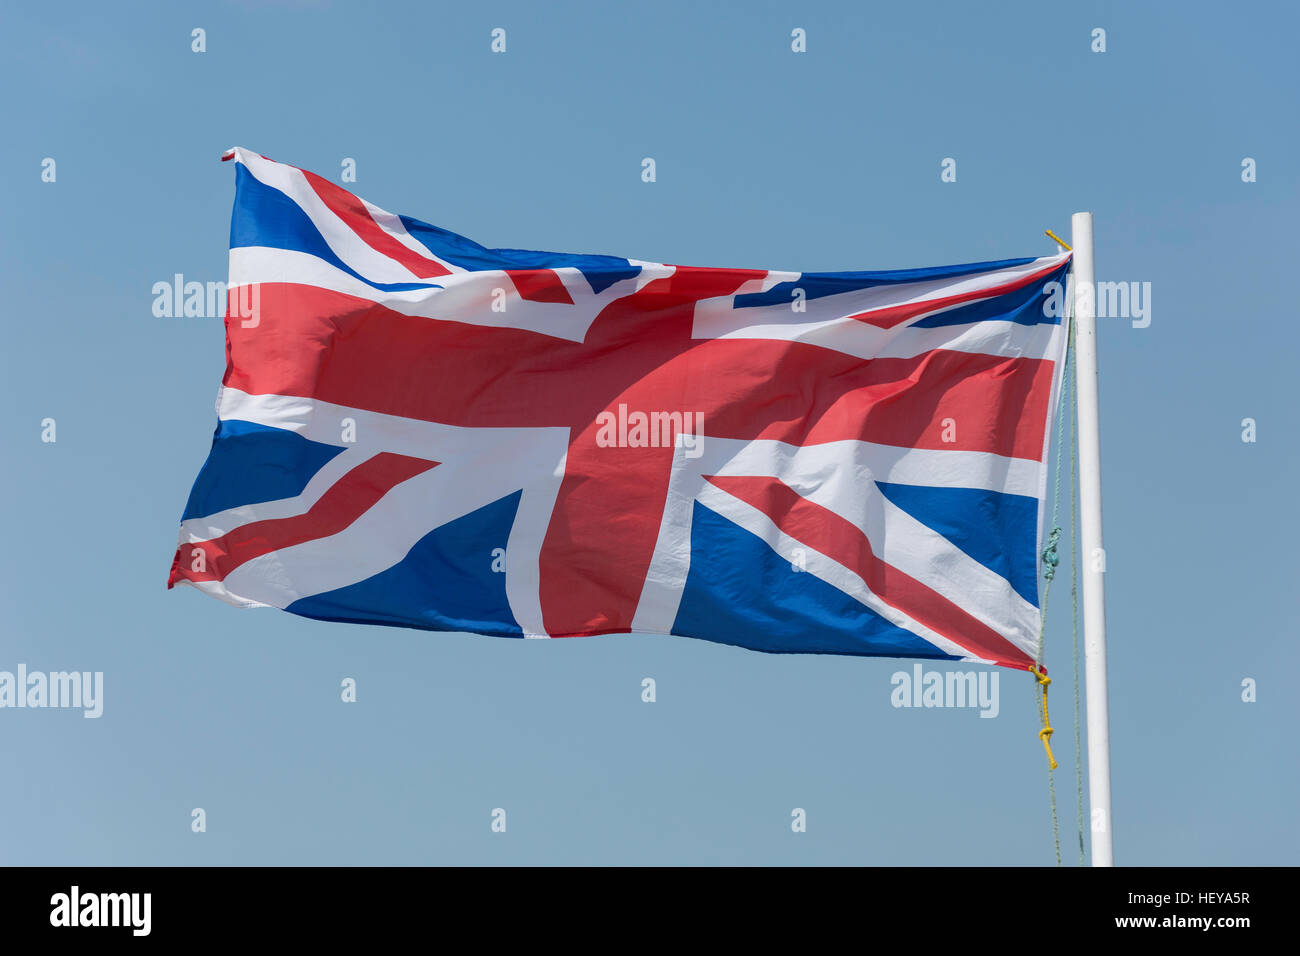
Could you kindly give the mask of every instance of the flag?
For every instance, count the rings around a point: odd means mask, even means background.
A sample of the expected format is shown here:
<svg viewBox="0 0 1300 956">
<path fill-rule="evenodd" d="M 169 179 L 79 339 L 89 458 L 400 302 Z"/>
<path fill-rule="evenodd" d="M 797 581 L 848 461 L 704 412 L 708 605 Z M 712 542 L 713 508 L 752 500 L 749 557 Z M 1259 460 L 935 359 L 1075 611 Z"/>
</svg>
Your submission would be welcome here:
<svg viewBox="0 0 1300 956">
<path fill-rule="evenodd" d="M 237 148 L 226 323 L 227 359 L 211 450 L 187 501 L 169 579 L 241 606 L 270 606 L 315 619 L 519 637 L 562 637 L 623 633 L 674 634 L 759 650 L 979 661 L 1026 669 L 1036 657 L 1040 623 L 1038 570 L 1049 437 L 1061 380 L 1066 255 L 907 270 L 809 273 L 677 266 L 617 257 L 488 248 L 438 226 L 386 212 L 312 173 Z"/>
</svg>

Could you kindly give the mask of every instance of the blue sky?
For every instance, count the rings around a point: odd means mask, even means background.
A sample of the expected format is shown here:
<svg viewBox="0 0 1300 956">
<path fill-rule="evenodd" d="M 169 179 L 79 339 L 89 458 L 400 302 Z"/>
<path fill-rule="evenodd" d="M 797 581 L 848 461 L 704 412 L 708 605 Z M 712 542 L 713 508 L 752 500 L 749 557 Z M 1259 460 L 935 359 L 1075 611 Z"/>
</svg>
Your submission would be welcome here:
<svg viewBox="0 0 1300 956">
<path fill-rule="evenodd" d="M 892 708 L 890 676 L 910 661 L 764 655 L 688 639 L 632 636 L 537 642 L 319 623 L 268 610 L 242 611 L 164 583 L 182 507 L 209 444 L 224 353 L 220 318 L 155 318 L 151 288 L 156 281 L 224 279 L 233 171 L 218 156 L 238 144 L 337 180 L 342 159 L 355 158 L 359 196 L 494 245 L 598 253 L 691 264 L 802 270 L 885 269 L 1052 254 L 1044 227 L 1065 234 L 1072 211 L 1095 212 L 1098 279 L 1152 283 L 1151 326 L 1101 319 L 1100 356 L 1116 858 L 1119 864 L 1275 864 L 1300 862 L 1296 575 L 1295 300 L 1289 286 L 1300 205 L 1293 41 L 1300 15 L 1281 4 L 1266 15 L 1206 4 L 727 3 L 363 4 L 252 3 L 7 6 L 0 18 L 6 148 L 0 152 L 0 269 L 7 341 L 0 358 L 1 473 L 0 669 L 103 671 L 105 713 L 0 709 L 2 864 L 980 864 L 1051 864 L 1050 816 L 1030 678 L 1003 670 L 1000 713 Z M 1048 634 L 1065 860 L 1075 857 L 1068 588 L 1053 594 Z M 358 703 L 339 702 L 342 678 L 357 679 Z M 957 159 L 957 183 L 939 182 L 944 157 Z M 490 832 L 494 807 L 507 808 L 507 833 Z M 1107 30 L 1107 52 L 1090 52 L 1092 28 Z M 807 833 L 790 831 L 793 807 L 807 810 Z M 790 51 L 793 28 L 807 30 L 807 53 Z M 506 29 L 506 53 L 489 51 L 494 27 Z M 640 181 L 645 156 L 656 159 L 657 183 Z M 654 705 L 639 697 L 645 676 L 658 682 Z M 57 421 L 57 442 L 41 442 L 42 419 Z M 190 831 L 194 807 L 206 810 L 207 832 Z M 1258 701 L 1241 701 L 1244 678 L 1258 681 Z M 193 28 L 206 30 L 206 53 L 191 52 Z M 1242 182 L 1243 158 L 1257 161 L 1257 182 Z M 1246 417 L 1257 420 L 1257 442 L 1240 440 Z"/>
</svg>

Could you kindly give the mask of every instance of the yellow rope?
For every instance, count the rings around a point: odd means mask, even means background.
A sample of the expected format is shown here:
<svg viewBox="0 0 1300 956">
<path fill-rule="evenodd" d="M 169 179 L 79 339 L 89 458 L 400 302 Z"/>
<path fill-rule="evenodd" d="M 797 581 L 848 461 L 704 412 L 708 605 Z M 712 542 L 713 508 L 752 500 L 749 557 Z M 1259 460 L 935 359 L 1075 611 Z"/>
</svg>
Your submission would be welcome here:
<svg viewBox="0 0 1300 956">
<path fill-rule="evenodd" d="M 1052 230 L 1048 229 L 1044 233 L 1068 251 L 1072 251 L 1072 247 L 1056 236 Z"/>
<path fill-rule="evenodd" d="M 1040 700 L 1043 726 L 1038 735 L 1042 741 L 1049 761 L 1050 769 L 1055 770 L 1058 766 L 1051 749 L 1050 738 L 1054 732 L 1051 726 L 1048 711 L 1048 686 L 1052 682 L 1045 672 L 1040 671 L 1036 665 L 1031 664 L 1029 670 L 1037 679 L 1042 691 Z"/>
</svg>

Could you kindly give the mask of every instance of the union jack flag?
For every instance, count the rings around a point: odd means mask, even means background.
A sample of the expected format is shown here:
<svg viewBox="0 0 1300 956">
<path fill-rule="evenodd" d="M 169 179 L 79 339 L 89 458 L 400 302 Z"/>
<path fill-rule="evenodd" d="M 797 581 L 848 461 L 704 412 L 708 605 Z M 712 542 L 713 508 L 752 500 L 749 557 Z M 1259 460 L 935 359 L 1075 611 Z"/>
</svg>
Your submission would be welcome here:
<svg viewBox="0 0 1300 956">
<path fill-rule="evenodd" d="M 1065 344 L 1059 303 L 1069 265 L 1068 255 L 896 271 L 808 273 L 676 266 L 614 257 L 487 248 L 445 229 L 385 211 L 309 172 L 236 148 L 237 188 L 231 229 L 227 356 L 213 445 L 186 504 L 170 578 L 240 606 L 272 606 L 317 619 L 520 637 L 561 637 L 631 632 L 684 635 L 758 650 L 968 660 L 1027 668 L 1037 656 L 1040 623 L 1038 573 L 1049 434 L 1058 399 Z"/>
</svg>

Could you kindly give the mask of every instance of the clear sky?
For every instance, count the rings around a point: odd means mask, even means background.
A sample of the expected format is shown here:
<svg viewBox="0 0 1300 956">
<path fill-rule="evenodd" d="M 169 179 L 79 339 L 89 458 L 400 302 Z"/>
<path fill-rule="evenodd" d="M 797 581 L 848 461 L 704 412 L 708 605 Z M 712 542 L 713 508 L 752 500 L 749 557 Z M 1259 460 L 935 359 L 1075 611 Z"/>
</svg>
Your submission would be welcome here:
<svg viewBox="0 0 1300 956">
<path fill-rule="evenodd" d="M 5 5 L 0 20 L 5 137 L 0 156 L 0 284 L 3 288 L 0 669 L 103 671 L 103 717 L 66 710 L 0 710 L 0 864 L 673 864 L 1050 864 L 1053 860 L 1044 762 L 1029 676 L 1002 670 L 1000 713 L 892 708 L 890 676 L 911 661 L 766 655 L 682 638 L 627 636 L 531 642 L 315 622 L 272 610 L 240 611 L 188 589 L 164 590 L 182 507 L 209 445 L 224 354 L 221 318 L 156 318 L 155 281 L 224 279 L 233 172 L 218 156 L 238 144 L 338 180 L 344 158 L 356 160 L 355 192 L 382 207 L 451 228 L 487 244 L 707 265 L 805 270 L 888 269 L 1050 254 L 1074 210 L 1095 212 L 1098 279 L 1151 284 L 1151 324 L 1101 319 L 1100 358 L 1116 861 L 1121 864 L 1300 863 L 1298 720 L 1296 306 L 1292 283 L 1300 207 L 1296 7 L 1138 3 L 161 3 Z M 1048 640 L 1065 861 L 1076 862 L 1068 587 L 1052 594 Z M 343 678 L 357 680 L 357 703 L 340 702 Z M 942 159 L 956 159 L 957 182 L 940 182 Z M 792 809 L 806 809 L 807 833 L 791 832 Z M 642 678 L 657 680 L 657 702 L 641 701 Z M 657 182 L 641 181 L 642 158 L 656 159 Z M 489 828 L 496 807 L 508 811 L 505 834 Z M 205 810 L 207 832 L 191 832 L 192 809 Z M 192 29 L 206 30 L 206 53 L 192 52 Z M 506 30 L 506 53 L 489 50 L 496 27 Z M 806 53 L 791 51 L 793 29 L 806 30 Z M 1095 27 L 1106 29 L 1106 52 L 1091 52 Z M 1244 158 L 1255 159 L 1257 182 L 1242 182 Z M 1257 681 L 1257 701 L 1242 702 L 1244 679 Z M 1242 442 L 1244 418 L 1256 420 L 1256 442 Z"/>
</svg>

